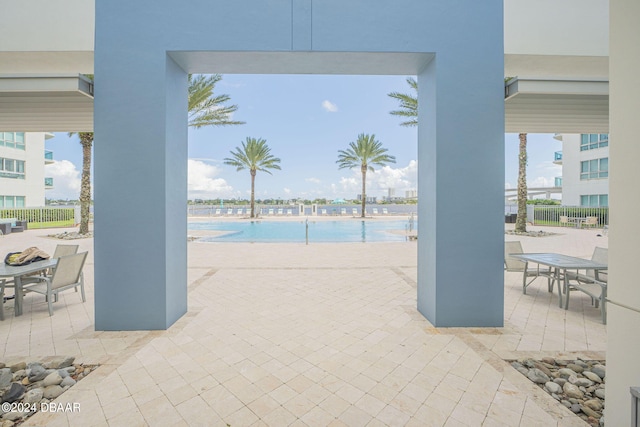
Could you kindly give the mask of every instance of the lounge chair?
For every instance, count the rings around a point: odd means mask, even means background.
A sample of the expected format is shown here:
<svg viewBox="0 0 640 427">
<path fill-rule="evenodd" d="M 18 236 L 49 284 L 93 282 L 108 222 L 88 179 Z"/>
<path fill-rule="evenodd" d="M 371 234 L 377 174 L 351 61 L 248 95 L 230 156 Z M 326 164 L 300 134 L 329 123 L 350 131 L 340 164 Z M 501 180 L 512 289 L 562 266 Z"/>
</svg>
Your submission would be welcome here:
<svg viewBox="0 0 640 427">
<path fill-rule="evenodd" d="M 378 209 L 379 208 L 372 208 L 372 215 L 377 215 L 379 214 Z"/>
<path fill-rule="evenodd" d="M 59 292 L 80 286 L 81 290 L 82 301 L 86 302 L 84 287 L 84 283 L 82 271 L 88 252 L 81 253 L 60 257 L 52 276 L 44 276 L 38 277 L 38 282 L 23 285 L 23 289 L 32 292 L 40 293 L 46 296 L 48 305 L 49 315 L 53 316 L 53 309 L 52 305 L 54 298 L 57 303 Z"/>
<path fill-rule="evenodd" d="M 352 214 L 353 216 L 357 216 L 358 215 L 358 211 L 357 208 L 352 208 Z"/>
<path fill-rule="evenodd" d="M 600 305 L 603 324 L 606 324 L 606 303 L 608 276 L 607 270 L 599 270 L 596 279 L 596 274 L 594 270 L 587 270 L 583 273 L 577 272 L 566 272 L 566 278 L 568 289 L 565 289 L 565 309 L 568 309 L 570 292 L 575 290 L 580 291 L 588 295 L 592 298 L 592 302 L 597 309 Z M 595 247 L 591 260 L 603 264 L 608 264 L 608 249 L 599 247 Z"/>
<path fill-rule="evenodd" d="M 242 216 L 244 211 L 244 209 L 240 208 L 237 211 L 237 215 L 240 216 Z"/>
<path fill-rule="evenodd" d="M 382 208 L 382 214 L 384 215 L 388 215 L 388 213 L 389 213 L 387 208 Z"/>
<path fill-rule="evenodd" d="M 274 215 L 274 209 L 268 209 L 268 215 Z"/>
<path fill-rule="evenodd" d="M 598 226 L 598 217 L 594 216 L 587 216 L 584 222 L 582 222 L 581 226 L 584 227 L 594 228 Z"/>
<path fill-rule="evenodd" d="M 227 211 L 227 215 L 231 216 L 232 214 L 233 216 L 233 210 L 232 208 L 228 208 Z"/>
<path fill-rule="evenodd" d="M 320 211 L 321 215 L 327 215 L 327 209 L 321 209 Z"/>
<path fill-rule="evenodd" d="M 221 215 L 221 209 L 216 209 L 215 211 L 215 215 L 219 215 L 217 216 Z"/>
<path fill-rule="evenodd" d="M 291 216 L 293 214 L 293 210 L 291 209 L 287 209 L 286 211 L 286 215 L 289 216 Z"/>
<path fill-rule="evenodd" d="M 284 210 L 281 208 L 280 207 L 277 211 L 277 215 L 284 215 Z"/>
<path fill-rule="evenodd" d="M 523 294 L 526 294 L 526 289 L 538 276 L 546 276 L 548 281 L 548 291 L 553 293 L 554 282 L 551 277 L 551 269 L 549 268 L 541 271 L 540 266 L 535 269 L 529 269 L 527 262 L 514 258 L 510 257 L 509 254 L 520 254 L 524 252 L 520 241 L 510 241 L 505 242 L 504 251 L 504 259 L 505 271 L 510 272 L 519 272 L 523 273 Z M 527 280 L 529 277 L 533 278 L 528 283 Z"/>
<path fill-rule="evenodd" d="M 340 211 L 340 215 L 346 215 L 347 213 L 347 212 L 346 208 L 341 208 Z"/>
</svg>

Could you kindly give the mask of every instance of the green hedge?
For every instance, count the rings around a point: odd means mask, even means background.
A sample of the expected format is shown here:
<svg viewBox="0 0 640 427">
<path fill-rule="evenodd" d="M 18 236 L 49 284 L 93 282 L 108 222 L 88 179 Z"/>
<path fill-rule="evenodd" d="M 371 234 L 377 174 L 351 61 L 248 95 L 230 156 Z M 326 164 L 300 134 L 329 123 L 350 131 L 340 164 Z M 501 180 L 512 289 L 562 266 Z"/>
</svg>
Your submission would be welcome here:
<svg viewBox="0 0 640 427">
<path fill-rule="evenodd" d="M 29 229 L 40 228 L 47 228 L 75 226 L 75 209 L 72 207 L 63 207 L 59 208 L 10 208 L 0 209 L 0 219 L 11 218 L 15 218 L 19 221 L 27 221 Z"/>
</svg>

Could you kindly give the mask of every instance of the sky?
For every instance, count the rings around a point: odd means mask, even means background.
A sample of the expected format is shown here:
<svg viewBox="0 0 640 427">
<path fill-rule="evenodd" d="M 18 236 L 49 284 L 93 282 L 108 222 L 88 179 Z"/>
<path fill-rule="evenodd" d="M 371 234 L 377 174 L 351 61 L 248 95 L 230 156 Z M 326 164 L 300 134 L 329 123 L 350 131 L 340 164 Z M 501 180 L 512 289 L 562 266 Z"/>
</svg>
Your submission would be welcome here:
<svg viewBox="0 0 640 427">
<path fill-rule="evenodd" d="M 405 196 L 405 191 L 417 189 L 417 128 L 400 126 L 401 118 L 388 114 L 398 107 L 398 101 L 387 96 L 391 92 L 411 93 L 405 76 L 259 75 L 225 75 L 216 85 L 215 94 L 230 94 L 231 102 L 239 107 L 232 119 L 247 122 L 243 125 L 189 129 L 188 195 L 190 199 L 249 198 L 250 178 L 248 170 L 238 171 L 224 164 L 224 159 L 248 137 L 266 139 L 273 155 L 281 159 L 281 170 L 274 170 L 272 175 L 259 172 L 256 178 L 256 198 L 292 199 L 338 198 L 353 199 L 362 191 L 360 170 L 340 170 L 336 163 L 338 151 L 344 149 L 362 133 L 373 134 L 396 159 L 394 163 L 367 174 L 367 196 L 387 196 L 387 188 L 394 188 L 396 196 Z M 54 138 L 47 140 L 46 147 L 54 152 L 55 163 L 46 167 L 46 175 L 54 178 L 54 189 L 47 191 L 47 199 L 77 199 L 79 195 L 82 152 L 77 136 L 68 137 L 66 133 L 56 133 Z M 561 176 L 561 167 L 553 164 L 553 152 L 562 150 L 561 143 L 550 134 L 528 134 L 528 184 L 533 187 L 552 186 L 555 176 Z M 518 134 L 505 134 L 505 188 L 515 188 L 517 184 Z"/>
</svg>

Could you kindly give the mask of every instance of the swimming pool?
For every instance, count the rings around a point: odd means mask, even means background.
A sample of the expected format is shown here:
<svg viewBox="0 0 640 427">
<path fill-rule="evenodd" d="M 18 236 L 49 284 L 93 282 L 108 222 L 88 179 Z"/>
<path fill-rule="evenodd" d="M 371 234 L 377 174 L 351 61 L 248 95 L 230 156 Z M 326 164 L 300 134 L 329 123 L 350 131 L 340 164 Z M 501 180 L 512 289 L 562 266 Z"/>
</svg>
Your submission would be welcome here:
<svg viewBox="0 0 640 427">
<path fill-rule="evenodd" d="M 198 241 L 213 242 L 292 242 L 305 243 L 305 221 L 271 221 L 248 221 L 188 223 L 189 230 L 214 230 L 228 232 L 222 235 L 202 237 Z M 308 220 L 309 242 L 384 242 L 403 241 L 408 240 L 404 232 L 409 227 L 409 221 L 405 220 L 379 221 L 346 220 L 340 221 L 318 221 Z M 400 234 L 396 234 L 391 231 L 400 231 Z"/>
</svg>

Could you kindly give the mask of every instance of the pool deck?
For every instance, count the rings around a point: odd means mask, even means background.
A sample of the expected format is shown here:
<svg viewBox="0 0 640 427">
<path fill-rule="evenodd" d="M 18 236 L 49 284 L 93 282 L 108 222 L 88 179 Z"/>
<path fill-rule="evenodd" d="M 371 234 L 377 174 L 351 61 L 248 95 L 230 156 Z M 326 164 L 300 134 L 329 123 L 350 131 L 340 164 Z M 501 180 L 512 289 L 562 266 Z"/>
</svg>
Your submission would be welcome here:
<svg viewBox="0 0 640 427">
<path fill-rule="evenodd" d="M 572 295 L 569 311 L 557 307 L 557 295 L 548 293 L 543 279 L 529 287 L 527 296 L 522 294 L 520 273 L 505 273 L 505 326 L 501 328 L 434 328 L 416 309 L 416 242 L 317 244 L 208 244 L 195 241 L 188 244 L 188 312 L 167 331 L 95 332 L 93 325 L 93 240 L 74 240 L 90 253 L 85 269 L 87 302 L 83 304 L 78 294 L 66 291 L 54 305 L 54 316 L 49 318 L 44 298 L 29 293 L 25 298 L 23 316 L 15 317 L 10 302 L 5 305 L 6 320 L 0 323 L 1 361 L 7 363 L 56 355 L 75 355 L 80 363 L 101 363 L 100 367 L 56 400 L 81 403 L 80 413 L 39 413 L 27 420 L 25 426 L 361 426 L 516 426 L 582 426 L 587 425 L 511 367 L 504 359 L 545 356 L 598 359 L 605 358 L 606 328 L 600 321 L 600 313 L 585 295 Z M 562 234 L 542 238 L 505 236 L 505 240 L 521 240 L 526 252 L 557 252 L 589 258 L 595 246 L 607 247 L 607 236 L 597 237 L 601 230 L 587 230 L 543 228 Z M 54 231 L 32 230 L 0 237 L 0 254 L 35 246 L 52 253 L 58 241 L 43 236 Z"/>
</svg>

